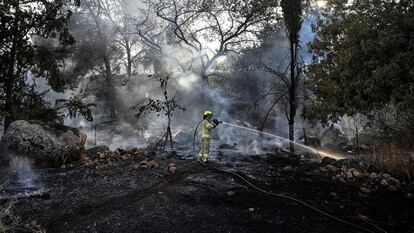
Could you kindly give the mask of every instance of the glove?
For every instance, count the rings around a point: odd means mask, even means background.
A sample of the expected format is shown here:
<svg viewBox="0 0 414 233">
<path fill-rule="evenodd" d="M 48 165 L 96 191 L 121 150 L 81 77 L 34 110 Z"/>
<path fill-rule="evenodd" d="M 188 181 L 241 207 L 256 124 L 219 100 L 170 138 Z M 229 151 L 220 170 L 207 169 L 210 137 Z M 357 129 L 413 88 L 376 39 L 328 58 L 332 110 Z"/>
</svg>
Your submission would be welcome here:
<svg viewBox="0 0 414 233">
<path fill-rule="evenodd" d="M 216 126 L 220 124 L 221 123 L 223 123 L 217 119 L 213 119 L 213 122 Z"/>
</svg>

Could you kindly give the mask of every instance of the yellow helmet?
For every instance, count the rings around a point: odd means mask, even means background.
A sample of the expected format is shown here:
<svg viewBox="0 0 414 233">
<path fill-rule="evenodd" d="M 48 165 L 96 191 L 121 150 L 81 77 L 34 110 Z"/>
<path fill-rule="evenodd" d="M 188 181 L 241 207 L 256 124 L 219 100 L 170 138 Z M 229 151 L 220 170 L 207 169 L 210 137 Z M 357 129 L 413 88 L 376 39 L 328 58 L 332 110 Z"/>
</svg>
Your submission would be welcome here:
<svg viewBox="0 0 414 233">
<path fill-rule="evenodd" d="M 210 111 L 205 111 L 203 115 L 206 116 L 213 116 L 213 113 Z"/>
</svg>

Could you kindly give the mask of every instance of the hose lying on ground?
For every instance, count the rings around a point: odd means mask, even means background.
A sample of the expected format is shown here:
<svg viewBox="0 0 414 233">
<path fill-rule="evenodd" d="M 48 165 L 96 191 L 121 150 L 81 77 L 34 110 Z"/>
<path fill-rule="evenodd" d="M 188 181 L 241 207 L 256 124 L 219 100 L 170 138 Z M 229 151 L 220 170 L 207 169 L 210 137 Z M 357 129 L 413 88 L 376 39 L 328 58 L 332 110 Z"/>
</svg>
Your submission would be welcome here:
<svg viewBox="0 0 414 233">
<path fill-rule="evenodd" d="M 279 194 L 277 194 L 264 190 L 253 184 L 245 178 L 239 174 L 216 167 L 210 164 L 205 163 L 199 160 L 198 161 L 202 164 L 218 171 L 232 175 L 240 179 L 250 186 L 252 188 L 262 193 L 267 194 L 274 197 L 285 199 L 292 201 L 308 208 L 324 216 L 346 225 L 347 225 L 364 232 L 374 233 L 373 231 L 363 227 L 357 225 L 346 221 L 327 213 L 300 200 L 295 198 Z M 194 154 L 196 154 L 195 145 L 195 140 L 197 132 L 198 127 L 201 122 L 197 124 L 197 125 L 194 132 L 193 144 L 193 148 Z M 375 226 L 376 228 L 382 232 L 388 233 L 386 231 L 382 229 L 377 226 Z"/>
<path fill-rule="evenodd" d="M 222 169 L 206 163 L 199 161 L 202 164 L 218 171 L 233 175 L 237 177 L 243 181 L 247 184 L 252 188 L 262 193 L 270 195 L 274 197 L 276 197 L 289 200 L 295 202 L 312 210 L 317 212 L 322 215 L 339 222 L 346 225 L 351 226 L 355 228 L 364 232 L 367 232 L 374 233 L 374 232 L 368 229 L 354 224 L 341 219 L 334 216 L 314 207 L 298 199 L 291 197 L 279 194 L 276 194 L 262 189 L 253 184 L 249 181 L 240 175 L 234 172 L 228 171 Z M 386 231 L 381 229 L 381 232 L 386 232 Z"/>
</svg>

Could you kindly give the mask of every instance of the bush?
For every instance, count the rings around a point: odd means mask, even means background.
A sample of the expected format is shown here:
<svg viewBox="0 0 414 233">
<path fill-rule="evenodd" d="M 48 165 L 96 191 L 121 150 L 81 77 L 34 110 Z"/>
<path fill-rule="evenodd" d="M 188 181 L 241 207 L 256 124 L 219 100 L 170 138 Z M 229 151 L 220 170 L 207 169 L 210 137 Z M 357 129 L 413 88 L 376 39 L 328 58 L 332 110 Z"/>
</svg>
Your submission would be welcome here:
<svg viewBox="0 0 414 233">
<path fill-rule="evenodd" d="M 400 146 L 396 146 L 396 144 L 385 144 L 381 146 L 373 149 L 373 153 L 368 157 L 369 162 L 382 171 L 402 176 L 406 177 L 411 184 L 412 178 L 411 171 L 414 171 L 414 152 L 403 148 Z"/>
</svg>

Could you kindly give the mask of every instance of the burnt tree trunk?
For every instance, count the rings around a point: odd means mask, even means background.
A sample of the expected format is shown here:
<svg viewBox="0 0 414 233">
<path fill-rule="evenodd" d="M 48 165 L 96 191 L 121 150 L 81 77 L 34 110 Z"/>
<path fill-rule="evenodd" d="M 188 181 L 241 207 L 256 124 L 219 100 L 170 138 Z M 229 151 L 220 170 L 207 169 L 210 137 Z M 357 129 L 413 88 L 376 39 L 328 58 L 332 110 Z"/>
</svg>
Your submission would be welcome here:
<svg viewBox="0 0 414 233">
<path fill-rule="evenodd" d="M 289 147 L 291 153 L 295 153 L 294 143 L 293 143 L 295 139 L 294 137 L 294 133 L 295 119 L 297 110 L 296 89 L 296 78 L 297 80 L 295 69 L 296 71 L 296 63 L 297 57 L 296 59 L 297 51 L 296 53 L 297 48 L 297 44 L 295 41 L 291 41 L 290 44 L 290 55 L 291 59 L 290 64 L 290 75 L 289 100 L 289 116 L 288 120 L 289 126 L 289 140 L 291 141 Z"/>
<path fill-rule="evenodd" d="M 105 67 L 105 90 L 107 97 L 107 106 L 109 113 L 110 118 L 113 119 L 117 119 L 117 115 L 115 107 L 115 92 L 114 87 L 112 81 L 112 74 L 111 63 L 110 59 L 106 56 L 104 57 Z"/>
<path fill-rule="evenodd" d="M 131 47 L 129 39 L 125 37 L 124 42 L 125 40 L 125 47 L 127 58 L 127 62 L 126 67 L 127 75 L 128 79 L 132 77 L 132 62 L 133 64 L 131 52 Z"/>
<path fill-rule="evenodd" d="M 290 46 L 290 76 L 288 84 L 288 103 L 289 111 L 287 115 L 289 127 L 290 152 L 294 153 L 295 150 L 294 145 L 294 133 L 295 119 L 297 111 L 298 106 L 297 99 L 297 89 L 300 73 L 300 71 L 297 66 L 297 59 L 299 44 L 300 32 L 302 24 L 302 19 L 303 9 L 302 0 L 282 0 L 281 3 L 284 18 L 286 29 L 287 36 L 289 40 Z"/>
</svg>

